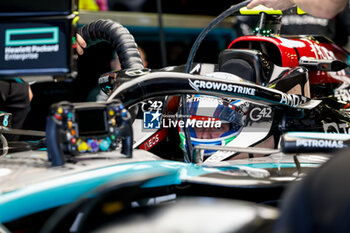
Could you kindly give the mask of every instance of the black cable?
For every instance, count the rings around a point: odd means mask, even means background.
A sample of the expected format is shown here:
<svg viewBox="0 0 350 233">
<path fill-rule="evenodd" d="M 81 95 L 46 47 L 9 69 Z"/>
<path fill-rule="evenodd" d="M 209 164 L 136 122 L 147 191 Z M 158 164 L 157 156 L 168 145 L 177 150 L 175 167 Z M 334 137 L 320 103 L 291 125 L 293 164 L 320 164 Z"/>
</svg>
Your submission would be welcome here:
<svg viewBox="0 0 350 233">
<path fill-rule="evenodd" d="M 185 69 L 185 73 L 190 73 L 193 62 L 193 60 L 198 49 L 200 45 L 203 40 L 212 29 L 219 23 L 227 17 L 234 14 L 239 11 L 242 7 L 244 7 L 249 4 L 252 0 L 247 0 L 232 6 L 223 12 L 218 16 L 214 19 L 211 22 L 207 27 L 203 29 L 196 39 L 190 51 L 187 62 L 186 63 Z M 189 157 L 191 160 L 195 159 L 193 157 L 193 149 L 191 141 L 190 133 L 188 127 L 184 127 L 184 133 L 187 147 L 185 147 L 186 149 L 187 156 L 184 158 Z M 184 116 L 184 119 L 187 120 L 188 116 L 187 106 L 186 99 L 186 95 L 182 95 L 182 104 L 181 109 Z"/>
<path fill-rule="evenodd" d="M 167 58 L 166 47 L 164 31 L 162 16 L 162 9 L 161 0 L 157 0 L 157 4 L 158 20 L 159 29 L 160 43 L 160 47 L 161 57 L 162 67 L 166 67 L 167 65 Z"/>
<path fill-rule="evenodd" d="M 188 58 L 185 69 L 185 73 L 190 73 L 190 72 L 193 62 L 194 57 L 200 45 L 203 40 L 212 29 L 219 23 L 227 17 L 236 13 L 240 8 L 244 7 L 249 4 L 252 0 L 247 0 L 235 5 L 233 5 L 218 16 L 214 19 L 211 22 L 206 28 L 204 28 L 197 38 L 192 47 L 189 55 Z"/>
</svg>

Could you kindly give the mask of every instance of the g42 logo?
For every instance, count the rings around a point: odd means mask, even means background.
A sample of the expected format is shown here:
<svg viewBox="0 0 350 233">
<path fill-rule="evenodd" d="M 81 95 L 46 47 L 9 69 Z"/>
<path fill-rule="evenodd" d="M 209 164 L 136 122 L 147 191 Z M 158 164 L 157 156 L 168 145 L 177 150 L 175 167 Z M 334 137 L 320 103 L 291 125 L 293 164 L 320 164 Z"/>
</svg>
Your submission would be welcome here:
<svg viewBox="0 0 350 233">
<path fill-rule="evenodd" d="M 254 121 L 258 121 L 262 119 L 262 118 L 266 119 L 267 118 L 271 118 L 272 116 L 272 109 L 267 107 L 259 108 L 261 107 L 256 107 L 252 109 L 249 114 L 251 120 Z"/>
<path fill-rule="evenodd" d="M 145 102 L 142 102 L 142 110 L 143 112 L 147 112 L 156 111 L 161 112 L 163 106 L 163 102 L 159 100 L 149 100 Z"/>
</svg>

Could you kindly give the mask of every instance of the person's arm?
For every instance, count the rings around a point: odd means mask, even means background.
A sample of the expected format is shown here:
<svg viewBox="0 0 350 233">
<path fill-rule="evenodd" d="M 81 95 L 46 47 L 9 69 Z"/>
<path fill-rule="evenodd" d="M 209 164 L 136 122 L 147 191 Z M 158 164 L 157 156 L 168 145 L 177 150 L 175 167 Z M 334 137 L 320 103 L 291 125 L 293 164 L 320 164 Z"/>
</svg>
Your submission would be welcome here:
<svg viewBox="0 0 350 233">
<path fill-rule="evenodd" d="M 246 6 L 248 7 L 246 8 L 250 9 L 259 5 L 263 5 L 269 8 L 272 8 L 276 10 L 285 10 L 295 5 L 294 1 L 292 0 L 254 0 Z"/>
<path fill-rule="evenodd" d="M 258 6 L 260 4 L 273 9 L 285 10 L 295 5 L 299 6 L 302 10 L 313 16 L 317 17 L 326 18 L 332 18 L 344 9 L 347 3 L 347 0 L 254 0 L 249 4 L 247 6 L 248 9 Z"/>
<path fill-rule="evenodd" d="M 316 17 L 326 18 L 330 18 L 329 19 L 334 17 L 344 9 L 347 3 L 347 0 L 294 0 L 295 4 L 299 6 L 302 10 Z"/>
</svg>

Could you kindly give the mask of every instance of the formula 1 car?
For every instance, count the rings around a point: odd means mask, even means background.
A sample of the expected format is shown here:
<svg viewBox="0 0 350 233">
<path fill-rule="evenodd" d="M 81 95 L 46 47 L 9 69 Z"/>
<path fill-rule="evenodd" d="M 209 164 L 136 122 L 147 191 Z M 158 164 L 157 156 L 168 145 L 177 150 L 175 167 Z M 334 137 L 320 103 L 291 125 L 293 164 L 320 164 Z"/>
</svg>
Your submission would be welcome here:
<svg viewBox="0 0 350 233">
<path fill-rule="evenodd" d="M 157 209 L 146 206 L 152 203 L 170 203 L 176 199 L 181 207 L 181 197 L 194 196 L 198 197 L 227 198 L 226 200 L 209 199 L 218 209 L 210 207 L 220 217 L 220 212 L 229 213 L 219 206 L 225 205 L 230 207 L 229 222 L 238 219 L 234 225 L 229 225 L 232 232 L 267 231 L 278 214 L 275 209 L 246 202 L 231 202 L 235 199 L 275 205 L 287 184 L 301 178 L 311 170 L 318 167 L 332 156 L 330 150 L 346 147 L 349 137 L 338 129 L 347 129 L 350 119 L 346 111 L 346 103 L 329 98 L 308 86 L 311 81 L 310 69 L 325 69 L 314 75 L 333 76 L 332 72 L 344 68 L 344 63 L 338 60 L 311 59 L 307 45 L 320 45 L 312 40 L 257 36 L 234 40 L 230 49 L 221 52 L 218 64 L 191 64 L 195 51 L 190 54 L 187 65 L 154 70 L 143 68 L 139 54 L 132 37 L 124 27 L 111 21 L 99 20 L 84 27 L 81 33 L 86 40 L 104 39 L 110 41 L 117 49 L 123 70 L 102 75 L 100 81 L 102 88 L 109 95 L 107 103 L 77 103 L 63 102 L 53 105 L 47 121 L 45 150 L 34 150 L 15 153 L 8 149 L 1 160 L 0 222 L 11 232 L 88 232 L 99 231 L 101 225 L 134 216 L 134 212 L 149 213 Z M 235 139 L 225 145 L 196 145 L 191 149 L 192 144 L 188 129 L 183 128 L 184 152 L 173 147 L 181 141 L 178 127 L 153 127 L 162 120 L 158 113 L 164 114 L 165 123 L 172 114 L 178 119 L 187 120 L 185 96 L 192 94 L 235 99 L 234 119 L 241 119 Z M 141 111 L 144 123 L 149 116 L 149 122 L 141 126 L 145 132 L 135 129 Z M 219 18 L 236 11 L 246 5 L 246 1 L 224 12 Z M 281 64 L 270 58 L 281 53 Z M 120 221 L 115 225 L 120 229 L 129 229 Z M 208 30 L 204 30 L 194 48 L 199 46 L 200 41 Z M 242 214 L 242 210 L 246 210 L 247 218 L 233 217 Z M 189 199 L 197 208 L 200 201 Z M 204 154 L 208 151 L 216 151 L 208 157 Z M 129 226 L 138 226 L 131 221 Z M 150 134 L 142 138 L 141 133 Z M 209 28 L 215 25 L 215 19 Z M 328 134 L 336 130 L 337 134 Z M 270 17 L 263 12 L 263 17 Z M 287 51 L 277 53 L 271 51 Z M 136 137 L 141 138 L 134 143 Z M 333 44 L 340 51 L 345 52 Z"/>
<path fill-rule="evenodd" d="M 164 205 L 170 207 L 160 214 L 182 213 L 176 206 L 188 205 L 197 207 L 186 213 L 194 215 L 196 220 L 186 224 L 186 219 L 182 219 L 183 223 L 176 226 L 186 226 L 193 224 L 195 230 L 201 226 L 197 208 L 204 210 L 209 208 L 217 214 L 222 211 L 232 217 L 246 213 L 245 217 L 237 217 L 233 225 L 231 217 L 220 219 L 235 232 L 241 230 L 250 231 L 270 229 L 271 225 L 278 215 L 277 209 L 256 203 L 275 205 L 285 187 L 292 181 L 298 180 L 311 170 L 321 165 L 328 159 L 329 155 L 322 153 L 304 154 L 294 161 L 295 157 L 276 152 L 262 161 L 257 158 L 239 162 L 235 164 L 221 163 L 203 166 L 193 163 L 165 160 L 145 150 L 132 149 L 132 139 L 130 117 L 118 101 L 104 108 L 105 104 L 88 103 L 72 104 L 66 102 L 55 106 L 48 120 L 47 143 L 47 150 L 34 150 L 14 153 L 10 152 L 1 159 L 0 212 L 0 221 L 5 232 L 92 232 L 105 227 L 110 221 L 113 225 L 115 219 L 129 218 L 147 213 L 158 213 L 159 209 L 153 206 Z M 111 115 L 116 109 L 120 110 L 108 118 L 108 125 L 102 134 L 91 133 L 91 127 L 84 124 L 91 116 Z M 117 140 L 121 140 L 120 154 L 114 147 Z M 82 151 L 84 147 L 88 150 L 88 146 L 94 147 L 95 152 Z M 79 133 L 75 137 L 70 134 L 75 131 Z M 68 120 L 71 116 L 73 121 L 71 126 Z M 80 123 L 74 122 L 79 117 Z M 139 226 L 132 223 L 128 226 Z M 116 120 L 117 124 L 109 123 Z M 217 232 L 222 232 L 219 227 Z M 209 221 L 207 227 L 211 225 Z"/>
<path fill-rule="evenodd" d="M 221 52 L 218 59 L 218 64 L 199 63 L 193 64 L 193 60 L 196 50 L 205 36 L 220 20 L 238 10 L 242 14 L 253 14 L 240 5 L 229 9 L 216 18 L 199 36 L 193 46 L 186 65 L 174 67 L 168 67 L 158 70 L 144 69 L 141 62 L 135 62 L 135 48 L 130 49 L 131 53 L 120 58 L 123 66 L 129 69 L 109 73 L 102 75 L 99 81 L 102 89 L 109 95 L 109 99 L 120 99 L 129 107 L 140 102 L 139 122 L 133 126 L 140 128 L 137 135 L 141 135 L 134 145 L 134 148 L 150 150 L 160 156 L 179 157 L 173 153 L 183 154 L 177 149 L 180 142 L 191 147 L 189 132 L 185 129 L 182 137 L 176 137 L 178 129 L 165 123 L 177 112 L 180 105 L 185 106 L 185 102 L 180 103 L 179 96 L 184 94 L 213 95 L 235 99 L 245 99 L 237 106 L 244 114 L 245 122 L 241 124 L 242 128 L 237 138 L 224 146 L 252 147 L 262 143 L 269 137 L 274 137 L 274 148 L 278 148 L 278 143 L 283 133 L 293 131 L 302 131 L 346 134 L 349 132 L 348 101 L 346 96 L 349 80 L 349 71 L 347 63 L 348 52 L 324 37 L 304 36 L 279 36 L 279 30 L 282 11 L 272 11 L 268 9 L 257 9 L 253 13 L 261 15 L 257 35 L 239 37 L 230 44 L 228 49 Z M 103 28 L 119 28 L 111 22 L 100 20 L 83 27 L 82 34 L 86 40 L 97 40 L 103 38 Z M 162 113 L 161 118 L 154 117 L 158 119 L 158 125 L 154 127 L 149 121 L 145 126 L 146 118 L 155 113 Z M 206 161 L 219 161 L 234 157 L 233 153 L 228 153 L 224 156 L 220 153 Z M 127 54 L 126 46 L 120 46 L 123 54 Z M 124 86 L 118 87 L 127 80 L 133 80 Z M 192 154 L 191 149 L 186 151 L 185 157 Z M 252 137 L 248 132 L 253 132 L 258 137 Z M 152 99 L 152 98 L 166 95 L 167 97 Z M 110 42 L 117 47 L 117 42 Z M 107 41 L 113 36 L 108 35 Z M 223 144 L 217 141 L 215 145 Z M 170 151 L 169 145 L 174 145 Z M 191 157 L 185 159 L 191 162 Z M 229 78 L 235 82 L 228 82 Z M 116 29 L 114 35 L 118 34 Z M 143 134 L 148 131 L 148 135 Z"/>
</svg>

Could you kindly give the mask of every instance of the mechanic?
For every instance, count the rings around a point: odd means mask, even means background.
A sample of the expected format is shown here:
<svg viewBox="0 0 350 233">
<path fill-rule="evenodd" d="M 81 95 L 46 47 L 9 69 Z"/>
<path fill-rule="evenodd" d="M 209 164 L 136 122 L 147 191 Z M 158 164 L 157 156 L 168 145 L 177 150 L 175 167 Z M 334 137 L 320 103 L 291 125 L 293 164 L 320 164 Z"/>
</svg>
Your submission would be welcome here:
<svg viewBox="0 0 350 233">
<path fill-rule="evenodd" d="M 341 12 L 331 19 L 315 17 L 307 14 L 287 14 L 281 18 L 281 22 L 280 35 L 302 35 L 323 36 L 328 38 L 335 42 L 338 45 L 344 47 L 348 50 L 350 39 L 350 1 L 349 0 L 346 8 Z M 237 20 L 233 23 L 233 27 L 236 32 L 238 37 L 241 36 L 254 35 L 254 30 L 258 25 L 260 15 L 243 15 L 241 16 L 237 16 Z"/>
<path fill-rule="evenodd" d="M 259 5 L 263 5 L 270 8 L 281 10 L 285 10 L 294 6 L 295 5 L 299 6 L 302 10 L 313 16 L 317 17 L 326 18 L 332 18 L 344 9 L 347 3 L 347 0 L 334 0 L 330 1 L 316 0 L 254 0 L 246 6 L 250 9 Z"/>
<path fill-rule="evenodd" d="M 267 7 L 275 9 L 285 10 L 294 6 L 294 5 L 298 5 L 301 9 L 311 15 L 316 17 L 327 18 L 333 18 L 344 9 L 348 1 L 349 0 L 335 0 L 331 1 L 311 0 L 254 0 L 246 6 L 250 9 L 255 7 L 259 5 L 264 5 Z M 79 55 L 83 55 L 83 48 L 86 48 L 86 43 L 81 36 L 77 34 L 77 51 Z"/>
<path fill-rule="evenodd" d="M 20 83 L 13 80 L 4 80 L 0 82 L 0 111 L 11 113 L 12 117 L 11 128 L 16 129 L 21 129 L 28 113 L 30 109 L 30 103 L 33 97 L 33 94 L 29 85 L 29 84 L 24 82 Z M 17 140 L 19 136 L 15 135 L 6 134 L 5 137 L 9 140 Z"/>
</svg>

